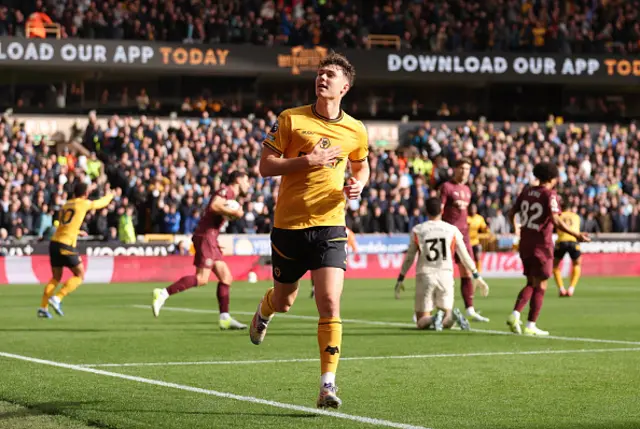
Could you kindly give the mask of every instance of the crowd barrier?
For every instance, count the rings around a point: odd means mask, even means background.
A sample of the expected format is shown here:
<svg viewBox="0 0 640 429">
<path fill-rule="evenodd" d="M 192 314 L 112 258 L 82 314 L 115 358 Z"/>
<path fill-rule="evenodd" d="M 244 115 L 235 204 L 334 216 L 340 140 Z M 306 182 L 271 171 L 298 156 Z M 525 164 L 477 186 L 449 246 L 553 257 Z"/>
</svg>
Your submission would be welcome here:
<svg viewBox="0 0 640 429">
<path fill-rule="evenodd" d="M 171 282 L 184 275 L 193 273 L 193 258 L 188 256 L 89 256 L 83 255 L 82 259 L 86 268 L 85 283 L 101 284 L 108 283 Z M 0 257 L 0 284 L 45 284 L 51 276 L 48 256 L 34 255 Z M 347 278 L 356 279 L 392 279 L 396 278 L 403 260 L 404 254 L 350 254 L 348 258 Z M 582 276 L 609 276 L 613 277 L 640 276 L 640 255 L 625 253 L 583 254 Z M 500 253 L 487 252 L 482 256 L 482 275 L 487 278 L 519 278 L 522 274 L 522 265 L 517 253 L 508 252 Z M 256 256 L 230 256 L 225 258 L 236 281 L 246 281 L 249 273 L 254 272 L 259 280 L 268 280 L 272 278 L 270 265 L 265 264 L 266 257 Z M 564 258 L 561 267 L 564 276 L 568 276 L 570 271 L 570 261 Z M 411 277 L 415 274 L 413 267 L 407 276 Z M 64 280 L 71 274 L 66 269 Z"/>
</svg>

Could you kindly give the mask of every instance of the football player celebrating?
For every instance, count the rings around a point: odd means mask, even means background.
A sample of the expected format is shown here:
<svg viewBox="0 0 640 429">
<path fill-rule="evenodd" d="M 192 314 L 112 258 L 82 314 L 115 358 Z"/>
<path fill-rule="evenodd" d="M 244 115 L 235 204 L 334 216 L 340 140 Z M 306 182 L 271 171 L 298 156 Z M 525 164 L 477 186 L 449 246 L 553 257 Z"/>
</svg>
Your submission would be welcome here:
<svg viewBox="0 0 640 429">
<path fill-rule="evenodd" d="M 346 58 L 332 52 L 320 62 L 316 78 L 316 103 L 283 111 L 264 142 L 260 163 L 261 176 L 283 176 L 275 212 L 274 226 L 271 237 L 274 286 L 267 291 L 260 303 L 250 326 L 250 339 L 256 345 L 261 344 L 275 313 L 288 311 L 297 297 L 299 280 L 307 271 L 311 271 L 319 317 L 317 335 L 321 362 L 320 392 L 317 402 L 319 408 L 338 408 L 341 404 L 337 391 L 335 377 L 341 350 L 342 326 L 340 315 L 340 303 L 347 261 L 347 237 L 345 215 L 345 192 L 349 199 L 358 199 L 369 177 L 368 152 L 368 138 L 364 124 L 344 113 L 340 106 L 341 100 L 354 83 L 355 69 Z M 344 178 L 348 161 L 351 163 L 352 176 L 345 185 Z"/>
</svg>

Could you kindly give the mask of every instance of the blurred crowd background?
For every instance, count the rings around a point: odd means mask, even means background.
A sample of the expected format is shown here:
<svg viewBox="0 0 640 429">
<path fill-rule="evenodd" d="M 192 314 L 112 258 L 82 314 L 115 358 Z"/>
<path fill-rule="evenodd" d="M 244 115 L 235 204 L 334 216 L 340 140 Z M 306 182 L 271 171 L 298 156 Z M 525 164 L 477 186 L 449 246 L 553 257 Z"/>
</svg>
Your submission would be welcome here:
<svg viewBox="0 0 640 429">
<path fill-rule="evenodd" d="M 47 239 L 56 227 L 56 214 L 78 180 L 92 184 L 92 199 L 114 190 L 117 196 L 108 208 L 88 215 L 83 228 L 92 236 L 116 242 L 133 243 L 137 234 L 154 233 L 192 234 L 209 200 L 232 170 L 248 170 L 253 188 L 243 201 L 245 217 L 226 225 L 226 233 L 270 233 L 280 180 L 259 178 L 257 166 L 263 139 L 282 109 L 312 102 L 314 92 L 285 82 L 269 83 L 262 95 L 241 102 L 218 97 L 215 91 L 232 91 L 254 85 L 245 81 L 191 77 L 180 81 L 180 102 L 171 104 L 159 96 L 173 85 L 156 81 L 154 96 L 148 92 L 144 81 L 123 81 L 14 85 L 0 97 L 0 105 L 51 112 L 52 106 L 64 112 L 93 92 L 96 103 L 112 116 L 102 124 L 92 112 L 87 127 L 76 131 L 83 150 L 61 149 L 26 131 L 24 124 L 7 114 L 0 122 L 0 243 L 19 243 L 33 238 Z M 424 202 L 452 173 L 451 165 L 462 156 L 473 158 L 471 182 L 474 203 L 494 234 L 513 233 L 505 217 L 517 194 L 532 180 L 533 164 L 542 161 L 557 161 L 561 172 L 560 194 L 564 202 L 580 214 L 586 232 L 640 232 L 640 133 L 634 121 L 626 119 L 625 97 L 600 94 L 563 93 L 563 101 L 541 93 L 537 88 L 516 87 L 492 93 L 454 87 L 420 89 L 414 87 L 355 87 L 343 108 L 358 119 L 392 117 L 422 123 L 402 135 L 397 149 L 371 147 L 372 178 L 360 201 L 348 204 L 347 225 L 357 233 L 405 233 L 425 218 Z M 636 55 L 640 49 L 639 4 L 638 0 L 455 0 L 451 1 L 277 0 L 128 0 L 40 0 L 32 1 L 0 0 L 0 36 L 25 37 L 26 26 L 58 22 L 61 38 L 114 39 L 214 44 L 218 43 L 365 48 L 369 33 L 399 36 L 402 50 L 429 52 L 540 52 L 564 54 L 614 53 Z M 563 124 L 547 114 L 561 104 L 563 114 L 607 119 L 609 124 L 593 125 L 580 121 Z M 480 99 L 492 101 L 494 121 L 472 120 L 448 126 L 434 120 L 481 118 Z M 173 120 L 170 127 L 156 117 L 169 108 L 190 119 Z M 514 126 L 505 120 L 513 113 L 535 118 L 524 126 Z M 438 105 L 424 106 L 431 98 Z"/>
<path fill-rule="evenodd" d="M 178 122 L 178 126 L 165 128 L 152 118 L 113 117 L 102 127 L 93 116 L 81 139 L 90 156 L 76 156 L 67 151 L 57 154 L 46 144 L 37 142 L 16 123 L 0 121 L 0 167 L 0 228 L 4 229 L 3 235 L 18 240 L 28 235 L 42 237 L 50 233 L 56 213 L 70 193 L 72 186 L 77 180 L 95 184 L 92 198 L 113 190 L 118 195 L 108 208 L 86 216 L 85 228 L 92 235 L 124 241 L 131 238 L 122 236 L 130 222 L 136 233 L 192 233 L 209 200 L 231 171 L 240 169 L 250 172 L 252 188 L 249 195 L 241 200 L 245 210 L 244 218 L 227 224 L 226 233 L 269 233 L 279 187 L 279 179 L 264 179 L 257 174 L 261 143 L 277 117 L 274 113 L 258 118 L 229 121 L 209 118 L 206 112 L 201 119 Z M 469 122 L 459 127 L 433 126 L 427 121 L 407 137 L 396 150 L 372 149 L 369 160 L 372 168 L 371 180 L 359 202 L 351 202 L 347 213 L 348 225 L 354 232 L 403 233 L 426 218 L 424 204 L 440 183 L 451 178 L 453 161 L 463 156 L 472 157 L 471 187 L 474 201 L 495 235 L 513 232 L 504 217 L 518 194 L 533 179 L 532 171 L 534 163 L 550 160 L 559 163 L 561 174 L 560 194 L 565 204 L 576 209 L 583 219 L 583 230 L 590 232 L 640 232 L 640 187 L 639 182 L 640 132 L 635 125 L 593 128 L 569 124 L 565 132 L 559 132 L 553 121 L 516 128 L 509 123 Z"/>
<path fill-rule="evenodd" d="M 404 49 L 417 49 L 430 52 L 493 51 L 580 53 L 637 53 L 640 49 L 639 1 L 635 0 L 465 0 L 444 1 L 400 0 L 204 0 L 200 1 L 184 0 L 41 0 L 35 1 L 3 0 L 0 15 L 0 35 L 20 36 L 25 34 L 25 25 L 30 20 L 60 23 L 63 38 L 116 39 L 194 43 L 249 43 L 263 45 L 313 46 L 318 45 L 341 48 L 365 47 L 368 34 L 386 34 L 400 36 Z"/>
</svg>

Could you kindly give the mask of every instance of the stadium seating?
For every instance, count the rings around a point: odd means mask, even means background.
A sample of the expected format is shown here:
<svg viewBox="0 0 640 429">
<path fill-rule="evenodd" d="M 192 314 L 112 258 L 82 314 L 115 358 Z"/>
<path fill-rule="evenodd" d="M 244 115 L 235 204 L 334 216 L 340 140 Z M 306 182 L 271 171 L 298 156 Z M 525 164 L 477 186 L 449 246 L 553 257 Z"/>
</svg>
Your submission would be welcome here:
<svg viewBox="0 0 640 429">
<path fill-rule="evenodd" d="M 94 198 L 114 188 L 118 196 L 109 208 L 87 217 L 85 227 L 91 235 L 109 237 L 111 228 L 117 229 L 120 216 L 130 204 L 135 208 L 133 223 L 138 233 L 192 232 L 205 204 L 230 171 L 243 167 L 251 173 L 252 191 L 244 201 L 245 217 L 228 225 L 227 233 L 269 233 L 280 181 L 260 178 L 257 171 L 261 142 L 275 118 L 272 114 L 266 119 L 232 121 L 204 118 L 161 130 L 162 139 L 170 143 L 161 146 L 151 137 L 142 137 L 136 133 L 137 121 L 126 119 L 133 125 L 125 128 L 121 119 L 113 119 L 109 130 L 92 121 L 85 133 L 84 155 L 38 142 L 5 119 L 0 126 L 11 133 L 0 151 L 0 228 L 5 229 L 8 237 L 0 240 L 24 240 L 26 236 L 47 236 L 54 225 L 55 214 L 76 179 L 100 184 Z M 395 151 L 373 150 L 370 157 L 373 175 L 360 204 L 352 203 L 348 211 L 348 225 L 356 232 L 406 232 L 424 217 L 424 201 L 436 184 L 451 175 L 450 165 L 456 157 L 471 155 L 475 161 L 472 169 L 474 200 L 495 232 L 510 232 L 503 219 L 519 190 L 531 180 L 532 163 L 545 159 L 558 160 L 561 166 L 561 194 L 564 200 L 579 208 L 584 228 L 591 232 L 640 232 L 640 189 L 638 171 L 640 159 L 640 134 L 635 126 L 602 128 L 570 125 L 566 133 L 558 133 L 552 124 L 546 129 L 534 124 L 522 129 L 511 129 L 509 124 L 482 124 L 469 122 L 463 128 L 432 127 L 427 123 Z M 159 125 L 144 118 L 140 124 L 145 130 L 158 129 Z M 188 126 L 195 130 L 187 141 L 180 138 Z"/>
<path fill-rule="evenodd" d="M 238 2 L 222 1 L 207 9 L 199 2 L 176 0 L 169 7 L 163 2 L 129 1 L 117 2 L 118 8 L 112 10 L 107 1 L 99 0 L 91 2 L 78 2 L 78 8 L 65 7 L 75 2 L 59 2 L 51 7 L 46 2 L 37 10 L 32 10 L 33 2 L 21 2 L 20 8 L 7 11 L 7 18 L 0 23 L 0 35 L 25 35 L 35 37 L 70 37 L 143 40 L 158 40 L 180 42 L 275 44 L 371 48 L 373 40 L 387 40 L 381 45 L 401 46 L 428 51 L 495 51 L 583 53 L 607 52 L 634 53 L 640 51 L 640 30 L 635 24 L 637 15 L 630 3 L 625 7 L 621 0 L 603 2 L 580 0 L 560 2 L 489 2 L 466 0 L 459 2 L 443 3 L 409 0 L 388 2 L 381 8 L 374 2 L 313 2 L 272 0 L 240 2 L 240 8 L 229 6 Z M 61 26 L 55 31 L 34 31 L 24 28 L 30 21 L 42 26 L 50 21 Z"/>
</svg>

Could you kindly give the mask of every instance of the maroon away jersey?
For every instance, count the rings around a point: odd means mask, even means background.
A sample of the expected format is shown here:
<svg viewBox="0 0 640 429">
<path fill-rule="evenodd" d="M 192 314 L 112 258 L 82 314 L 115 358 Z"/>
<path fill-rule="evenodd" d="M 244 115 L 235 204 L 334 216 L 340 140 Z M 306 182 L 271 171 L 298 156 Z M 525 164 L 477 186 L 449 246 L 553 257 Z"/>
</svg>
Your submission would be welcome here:
<svg viewBox="0 0 640 429">
<path fill-rule="evenodd" d="M 220 229 L 226 220 L 221 214 L 214 213 L 208 205 L 193 234 L 193 235 L 202 236 L 210 235 L 211 236 L 218 236 Z M 222 186 L 215 195 L 227 199 L 235 199 L 235 194 L 232 188 Z"/>
<path fill-rule="evenodd" d="M 448 181 L 443 184 L 440 189 L 440 196 L 443 208 L 442 220 L 457 227 L 461 231 L 464 236 L 468 236 L 468 224 L 467 220 L 468 214 L 468 209 L 471 199 L 471 192 L 469 187 L 464 184 L 457 184 L 452 181 Z"/>
<path fill-rule="evenodd" d="M 552 221 L 553 215 L 561 213 L 557 193 L 542 186 L 526 187 L 518 197 L 515 203 L 516 211 L 519 215 L 521 225 L 519 251 L 521 258 L 536 257 L 544 260 L 553 258 L 553 242 L 552 237 L 554 226 Z"/>
</svg>

